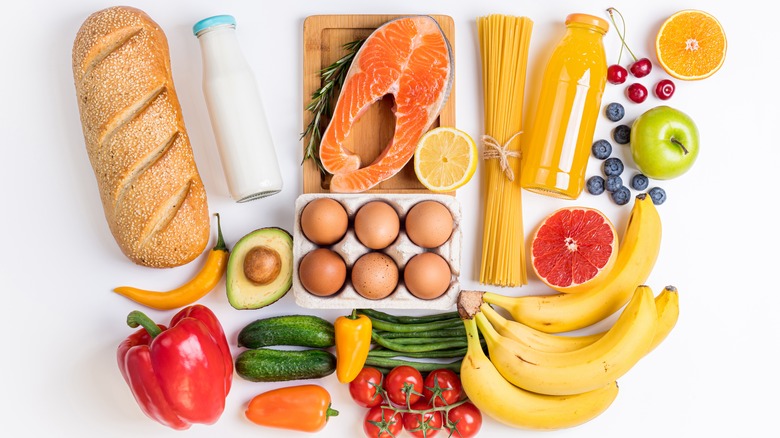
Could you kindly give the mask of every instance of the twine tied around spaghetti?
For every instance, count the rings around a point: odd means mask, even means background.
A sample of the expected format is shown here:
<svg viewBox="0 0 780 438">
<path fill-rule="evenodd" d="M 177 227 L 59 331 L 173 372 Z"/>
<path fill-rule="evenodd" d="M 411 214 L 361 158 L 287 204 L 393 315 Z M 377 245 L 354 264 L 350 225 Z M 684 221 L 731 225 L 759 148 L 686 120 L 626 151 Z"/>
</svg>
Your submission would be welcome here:
<svg viewBox="0 0 780 438">
<path fill-rule="evenodd" d="M 510 181 L 514 181 L 514 173 L 509 163 L 509 157 L 521 158 L 521 152 L 509 150 L 509 144 L 523 131 L 518 131 L 507 140 L 505 144 L 501 145 L 494 137 L 486 134 L 481 137 L 483 148 L 483 159 L 498 159 L 501 170 Z"/>
</svg>

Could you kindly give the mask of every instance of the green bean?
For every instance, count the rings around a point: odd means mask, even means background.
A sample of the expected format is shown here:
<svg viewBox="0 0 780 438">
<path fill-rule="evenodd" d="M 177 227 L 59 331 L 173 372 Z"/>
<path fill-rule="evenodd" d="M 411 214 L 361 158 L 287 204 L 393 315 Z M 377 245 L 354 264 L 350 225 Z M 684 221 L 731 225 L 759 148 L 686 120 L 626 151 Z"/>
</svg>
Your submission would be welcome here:
<svg viewBox="0 0 780 438">
<path fill-rule="evenodd" d="M 466 347 L 461 348 L 441 350 L 422 352 L 408 352 L 402 353 L 395 351 L 382 348 L 371 349 L 368 354 L 369 357 L 384 358 L 392 358 L 400 356 L 414 358 L 460 358 L 464 357 L 467 351 Z"/>
<path fill-rule="evenodd" d="M 392 368 L 403 365 L 414 367 L 421 372 L 428 372 L 440 369 L 449 369 L 456 373 L 459 373 L 462 361 L 461 359 L 455 361 L 443 363 L 435 362 L 427 362 L 409 361 L 398 359 L 370 357 L 370 355 L 364 363 L 368 366 L 386 368 Z"/>
<path fill-rule="evenodd" d="M 372 334 L 372 339 L 375 343 L 380 345 L 385 348 L 400 352 L 417 352 L 441 350 L 445 349 L 465 347 L 467 344 L 467 340 L 465 339 L 442 340 L 441 342 L 432 342 L 416 345 L 400 343 L 393 340 L 386 339 L 374 332 Z"/>
<path fill-rule="evenodd" d="M 403 338 L 392 338 L 391 342 L 400 344 L 405 345 L 420 345 L 435 344 L 445 342 L 452 342 L 459 341 L 463 343 L 467 343 L 467 338 L 465 337 L 434 338 L 426 338 L 408 337 Z M 380 335 L 384 340 L 391 339 Z"/>
<path fill-rule="evenodd" d="M 424 323 L 416 324 L 398 324 L 376 319 L 372 319 L 372 325 L 374 329 L 400 333 L 417 333 L 445 329 L 451 329 L 463 327 L 463 323 L 460 319 L 456 320 L 447 320 Z"/>
<path fill-rule="evenodd" d="M 392 368 L 383 367 L 377 366 L 371 366 L 374 368 L 378 370 L 382 375 L 386 376 L 392 369 Z"/>
<path fill-rule="evenodd" d="M 427 338 L 439 338 L 456 337 L 460 336 L 465 337 L 466 335 L 465 327 L 461 325 L 459 328 L 435 330 L 424 332 L 414 333 L 414 337 Z M 382 331 L 378 333 L 383 337 L 387 339 L 403 338 L 408 337 L 413 334 L 407 333 Z"/>
<path fill-rule="evenodd" d="M 373 319 L 378 319 L 399 324 L 414 324 L 432 322 L 444 320 L 455 319 L 459 320 L 459 316 L 457 312 L 449 312 L 426 315 L 427 316 L 397 316 L 393 315 L 373 309 L 359 309 L 358 312 L 366 315 Z"/>
</svg>

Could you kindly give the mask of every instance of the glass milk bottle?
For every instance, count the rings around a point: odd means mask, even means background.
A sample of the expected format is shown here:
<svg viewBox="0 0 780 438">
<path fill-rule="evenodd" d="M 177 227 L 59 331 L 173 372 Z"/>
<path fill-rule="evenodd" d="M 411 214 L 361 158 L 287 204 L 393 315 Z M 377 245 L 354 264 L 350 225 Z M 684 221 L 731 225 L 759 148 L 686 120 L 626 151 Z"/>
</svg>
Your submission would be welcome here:
<svg viewBox="0 0 780 438">
<path fill-rule="evenodd" d="M 203 90 L 225 177 L 232 198 L 239 203 L 279 193 L 283 184 L 275 150 L 256 80 L 240 48 L 236 33 L 236 21 L 231 15 L 220 15 L 204 19 L 193 25 L 193 32 L 198 38 L 201 48 L 203 68 Z"/>
<path fill-rule="evenodd" d="M 565 20 L 566 32 L 552 53 L 544 72 L 533 124 L 522 156 L 521 185 L 525 190 L 565 199 L 577 199 L 585 185 L 585 175 L 596 123 L 599 116 L 602 96 L 607 79 L 607 66 L 603 38 L 608 30 L 608 23 L 599 17 L 583 14 L 569 14 Z"/>
</svg>

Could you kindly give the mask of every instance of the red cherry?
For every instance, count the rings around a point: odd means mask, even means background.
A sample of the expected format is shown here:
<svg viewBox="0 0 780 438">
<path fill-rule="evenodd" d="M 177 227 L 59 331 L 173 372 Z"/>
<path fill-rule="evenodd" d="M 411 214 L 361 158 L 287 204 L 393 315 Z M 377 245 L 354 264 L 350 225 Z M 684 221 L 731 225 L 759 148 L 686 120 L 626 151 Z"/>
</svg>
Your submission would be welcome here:
<svg viewBox="0 0 780 438">
<path fill-rule="evenodd" d="M 608 67 L 607 76 L 608 81 L 613 84 L 621 84 L 625 82 L 628 74 L 627 70 L 623 66 L 616 64 Z"/>
<path fill-rule="evenodd" d="M 642 58 L 632 63 L 630 67 L 629 66 L 630 71 L 635 77 L 640 78 L 646 76 L 650 73 L 652 69 L 652 65 L 651 61 L 647 58 Z"/>
<path fill-rule="evenodd" d="M 641 103 L 645 101 L 648 96 L 648 91 L 645 86 L 639 83 L 633 83 L 627 87 L 627 95 L 628 99 L 635 103 Z"/>
<path fill-rule="evenodd" d="M 674 82 L 668 79 L 663 79 L 657 83 L 654 91 L 656 96 L 657 97 L 662 100 L 667 100 L 672 97 L 675 91 L 675 86 Z"/>
</svg>

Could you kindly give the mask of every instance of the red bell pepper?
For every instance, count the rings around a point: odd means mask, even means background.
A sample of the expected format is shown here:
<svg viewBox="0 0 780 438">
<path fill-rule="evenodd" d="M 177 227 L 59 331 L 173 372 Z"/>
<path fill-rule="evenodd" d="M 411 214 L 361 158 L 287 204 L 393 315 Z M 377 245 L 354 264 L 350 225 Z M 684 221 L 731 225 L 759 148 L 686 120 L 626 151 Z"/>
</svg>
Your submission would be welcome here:
<svg viewBox="0 0 780 438">
<path fill-rule="evenodd" d="M 128 315 L 127 322 L 130 327 L 143 326 L 119 345 L 117 353 L 118 364 L 121 372 L 143 412 L 149 417 L 176 430 L 188 429 L 193 423 L 212 424 L 218 420 L 224 410 L 226 397 L 232 384 L 233 362 L 224 332 L 215 315 L 206 306 L 194 305 L 180 310 L 171 320 L 170 328 L 156 324 L 140 311 L 133 311 Z"/>
</svg>

